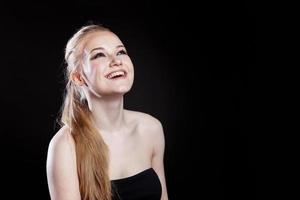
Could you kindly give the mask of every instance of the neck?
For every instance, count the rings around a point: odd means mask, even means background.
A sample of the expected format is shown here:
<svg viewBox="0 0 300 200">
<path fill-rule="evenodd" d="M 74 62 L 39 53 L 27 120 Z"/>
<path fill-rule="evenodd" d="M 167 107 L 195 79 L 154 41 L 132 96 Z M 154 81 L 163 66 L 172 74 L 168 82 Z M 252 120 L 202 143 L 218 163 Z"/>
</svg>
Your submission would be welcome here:
<svg viewBox="0 0 300 200">
<path fill-rule="evenodd" d="M 92 116 L 95 122 L 96 126 L 100 131 L 111 132 L 115 132 L 119 130 L 123 127 L 124 123 L 124 116 L 123 99 L 123 95 L 118 95 L 120 96 L 115 96 L 96 98 L 89 98 L 89 107 L 92 113 Z"/>
</svg>

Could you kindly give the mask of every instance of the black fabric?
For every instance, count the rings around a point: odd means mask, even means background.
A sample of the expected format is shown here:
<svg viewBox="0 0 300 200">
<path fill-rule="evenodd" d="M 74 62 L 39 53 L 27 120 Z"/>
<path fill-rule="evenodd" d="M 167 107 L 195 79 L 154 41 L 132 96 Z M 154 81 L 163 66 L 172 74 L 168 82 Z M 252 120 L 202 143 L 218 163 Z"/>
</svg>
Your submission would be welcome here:
<svg viewBox="0 0 300 200">
<path fill-rule="evenodd" d="M 149 168 L 132 176 L 120 179 L 113 180 L 111 181 L 112 185 L 113 195 L 113 200 L 160 200 L 162 191 L 161 184 L 157 174 L 156 173 L 153 168 Z"/>
</svg>

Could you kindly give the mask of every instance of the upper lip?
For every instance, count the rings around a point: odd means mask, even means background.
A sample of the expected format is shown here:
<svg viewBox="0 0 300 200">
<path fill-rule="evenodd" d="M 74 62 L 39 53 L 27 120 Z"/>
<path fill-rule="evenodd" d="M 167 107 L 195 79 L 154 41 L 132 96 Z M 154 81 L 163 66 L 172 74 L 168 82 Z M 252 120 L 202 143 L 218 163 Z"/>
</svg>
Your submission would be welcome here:
<svg viewBox="0 0 300 200">
<path fill-rule="evenodd" d="M 115 70 L 110 72 L 105 75 L 105 76 L 107 79 L 109 75 L 115 72 L 119 72 L 120 71 L 124 72 L 125 76 L 127 73 L 125 70 L 121 69 L 117 70 Z"/>
</svg>

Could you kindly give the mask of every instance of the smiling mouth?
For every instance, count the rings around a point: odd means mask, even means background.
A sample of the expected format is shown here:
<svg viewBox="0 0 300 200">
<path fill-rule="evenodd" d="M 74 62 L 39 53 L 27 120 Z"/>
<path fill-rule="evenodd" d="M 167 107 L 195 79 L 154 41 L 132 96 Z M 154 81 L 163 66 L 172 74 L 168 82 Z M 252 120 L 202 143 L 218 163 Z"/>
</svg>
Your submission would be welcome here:
<svg viewBox="0 0 300 200">
<path fill-rule="evenodd" d="M 126 72 L 124 70 L 120 70 L 118 71 L 112 72 L 107 75 L 106 76 L 107 79 L 113 80 L 123 78 L 127 77 L 126 76 Z"/>
</svg>

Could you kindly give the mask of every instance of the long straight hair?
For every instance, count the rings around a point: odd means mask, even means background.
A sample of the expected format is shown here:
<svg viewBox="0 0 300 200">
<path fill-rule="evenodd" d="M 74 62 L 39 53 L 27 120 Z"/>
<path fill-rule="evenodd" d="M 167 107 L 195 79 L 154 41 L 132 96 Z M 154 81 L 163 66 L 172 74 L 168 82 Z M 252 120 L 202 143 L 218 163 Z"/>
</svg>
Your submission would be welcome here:
<svg viewBox="0 0 300 200">
<path fill-rule="evenodd" d="M 65 51 L 65 60 L 67 64 L 66 75 L 67 83 L 61 119 L 62 125 L 68 125 L 75 142 L 76 154 L 77 170 L 81 195 L 81 199 L 86 200 L 111 200 L 112 196 L 111 185 L 108 174 L 108 148 L 100 134 L 96 128 L 92 119 L 87 100 L 81 88 L 70 79 L 71 73 L 75 70 L 81 71 L 83 60 L 83 43 L 89 34 L 101 31 L 110 31 L 110 30 L 100 25 L 91 25 L 83 27 L 76 32 L 67 43 Z"/>
</svg>

